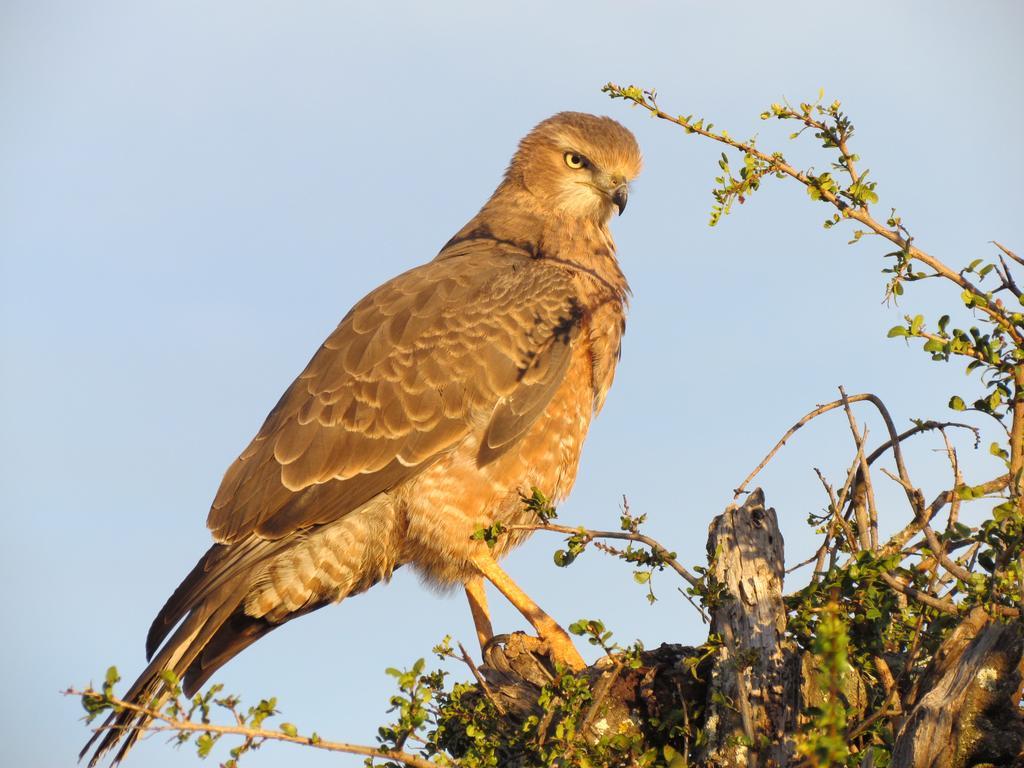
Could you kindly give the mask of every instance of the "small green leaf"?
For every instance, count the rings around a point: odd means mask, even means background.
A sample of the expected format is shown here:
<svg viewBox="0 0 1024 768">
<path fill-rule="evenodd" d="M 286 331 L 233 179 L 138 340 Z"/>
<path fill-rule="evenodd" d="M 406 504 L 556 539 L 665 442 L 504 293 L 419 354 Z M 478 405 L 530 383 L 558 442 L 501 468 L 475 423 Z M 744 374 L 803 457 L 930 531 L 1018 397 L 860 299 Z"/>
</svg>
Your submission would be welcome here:
<svg viewBox="0 0 1024 768">
<path fill-rule="evenodd" d="M 206 758 L 212 749 L 216 740 L 210 733 L 202 733 L 196 740 L 197 753 L 200 758 Z"/>
<path fill-rule="evenodd" d="M 678 752 L 670 746 L 667 745 L 663 747 L 663 752 L 666 768 L 685 768 L 688 764 L 684 755 Z"/>
<path fill-rule="evenodd" d="M 1007 501 L 997 506 L 993 510 L 993 519 L 997 522 L 1002 522 L 1015 513 L 1015 505 L 1011 502 Z"/>
<path fill-rule="evenodd" d="M 574 561 L 576 556 L 568 551 L 564 550 L 558 550 L 554 553 L 553 560 L 557 567 L 566 567 Z"/>
<path fill-rule="evenodd" d="M 293 723 L 287 722 L 282 722 L 279 727 L 282 732 L 291 737 L 296 737 L 298 733 L 297 727 Z"/>
<path fill-rule="evenodd" d="M 976 494 L 973 487 L 969 486 L 961 486 L 956 489 L 957 497 L 962 500 L 970 500 L 975 498 Z"/>
</svg>

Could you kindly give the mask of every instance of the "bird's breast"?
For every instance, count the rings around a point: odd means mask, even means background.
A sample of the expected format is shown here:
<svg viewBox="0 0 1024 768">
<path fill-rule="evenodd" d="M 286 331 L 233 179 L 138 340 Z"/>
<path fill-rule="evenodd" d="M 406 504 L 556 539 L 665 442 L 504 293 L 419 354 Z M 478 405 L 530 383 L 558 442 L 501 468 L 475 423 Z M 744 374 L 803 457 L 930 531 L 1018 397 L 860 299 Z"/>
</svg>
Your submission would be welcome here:
<svg viewBox="0 0 1024 768">
<path fill-rule="evenodd" d="M 556 503 L 567 496 L 575 481 L 583 443 L 595 411 L 600 407 L 613 375 L 621 333 L 621 305 L 618 312 L 603 310 L 589 316 L 587 325 L 574 347 L 567 373 L 547 406 L 530 428 L 500 456 L 481 467 L 479 458 L 483 429 L 475 432 L 417 477 L 399 502 L 406 519 L 406 543 L 402 560 L 413 565 L 428 581 L 443 587 L 464 582 L 475 573 L 469 561 L 486 544 L 472 538 L 475 531 L 498 522 L 506 526 L 527 525 L 539 522 L 522 501 L 535 487 Z M 498 558 L 525 539 L 530 532 L 512 529 L 501 536 L 492 553 Z"/>
</svg>

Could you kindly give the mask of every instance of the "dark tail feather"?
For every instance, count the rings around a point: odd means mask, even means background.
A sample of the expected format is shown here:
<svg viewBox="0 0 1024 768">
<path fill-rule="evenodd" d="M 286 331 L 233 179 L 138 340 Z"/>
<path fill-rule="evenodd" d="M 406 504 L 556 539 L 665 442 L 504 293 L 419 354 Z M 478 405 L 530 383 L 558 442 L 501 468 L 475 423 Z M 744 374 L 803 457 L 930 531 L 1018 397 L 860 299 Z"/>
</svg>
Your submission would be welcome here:
<svg viewBox="0 0 1024 768">
<path fill-rule="evenodd" d="M 146 641 L 146 660 L 152 659 L 157 650 L 174 627 L 197 603 L 196 597 L 207 581 L 210 567 L 223 556 L 227 548 L 222 545 L 214 544 L 200 559 L 167 600 L 151 624 Z"/>
<path fill-rule="evenodd" d="M 237 610 L 222 625 L 185 672 L 183 683 L 183 692 L 190 697 L 203 686 L 213 673 L 250 645 L 274 629 L 289 621 L 312 612 L 330 603 L 317 601 L 290 614 L 280 622 L 276 623 L 246 615 L 242 610 Z"/>
<path fill-rule="evenodd" d="M 158 648 L 176 624 L 196 606 L 204 602 L 213 592 L 223 590 L 228 582 L 235 580 L 246 569 L 275 550 L 278 544 L 257 539 L 253 539 L 233 545 L 214 544 L 200 559 L 166 602 L 152 623 L 147 636 L 146 647 L 147 659 L 151 659 Z"/>
<path fill-rule="evenodd" d="M 152 709 L 160 709 L 168 697 L 167 686 L 160 674 L 169 668 L 181 679 L 191 665 L 200 655 L 207 644 L 234 611 L 244 595 L 244 585 L 221 595 L 214 596 L 193 610 L 125 695 L 120 697 L 125 701 Z M 151 721 L 151 717 L 125 709 L 120 712 L 112 712 L 79 754 L 80 761 L 92 750 L 95 743 L 100 740 L 88 763 L 89 768 L 94 768 L 105 754 L 121 743 L 111 765 L 119 764 Z"/>
</svg>

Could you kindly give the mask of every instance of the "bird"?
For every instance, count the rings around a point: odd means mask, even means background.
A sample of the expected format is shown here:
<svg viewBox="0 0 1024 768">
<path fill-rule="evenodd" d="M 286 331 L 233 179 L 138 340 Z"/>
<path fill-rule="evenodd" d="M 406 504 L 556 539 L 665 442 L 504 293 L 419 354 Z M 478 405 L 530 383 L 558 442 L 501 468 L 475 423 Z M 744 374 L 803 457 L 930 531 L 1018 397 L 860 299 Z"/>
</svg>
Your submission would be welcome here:
<svg viewBox="0 0 1024 768">
<path fill-rule="evenodd" d="M 537 124 L 520 142 L 497 188 L 478 213 L 445 244 L 435 258 L 380 285 L 351 309 L 280 398 L 251 442 L 228 468 L 207 516 L 213 543 L 159 611 L 145 640 L 148 665 L 122 699 L 146 707 L 169 697 L 169 681 L 178 679 L 186 696 L 194 695 L 215 671 L 256 640 L 284 623 L 387 581 L 398 567 L 411 567 L 429 585 L 443 589 L 464 587 L 481 647 L 493 639 L 484 583 L 489 580 L 532 624 L 551 659 L 575 671 L 586 666 L 567 633 L 514 582 L 497 562 L 530 534 L 521 528 L 539 521 L 522 497 L 537 488 L 555 502 L 565 498 L 575 481 L 582 445 L 593 417 L 601 410 L 619 361 L 630 289 L 617 260 L 609 223 L 626 208 L 630 185 L 641 170 L 642 158 L 635 136 L 613 118 L 563 111 Z M 151 718 L 125 709 L 111 714 L 80 753 L 92 766 L 117 746 L 112 764 L 120 763 Z M 473 533 L 497 523 L 508 531 L 489 543 Z"/>
</svg>

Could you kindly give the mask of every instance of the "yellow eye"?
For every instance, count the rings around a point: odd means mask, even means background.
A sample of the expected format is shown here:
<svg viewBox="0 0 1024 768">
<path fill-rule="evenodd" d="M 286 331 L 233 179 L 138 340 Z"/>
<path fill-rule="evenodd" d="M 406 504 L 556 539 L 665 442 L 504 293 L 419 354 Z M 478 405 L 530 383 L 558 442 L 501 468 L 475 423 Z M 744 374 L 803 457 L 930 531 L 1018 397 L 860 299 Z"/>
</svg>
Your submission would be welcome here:
<svg viewBox="0 0 1024 768">
<path fill-rule="evenodd" d="M 578 153 L 572 152 L 566 152 L 564 155 L 564 160 L 567 166 L 573 169 L 580 169 L 588 166 L 589 164 L 588 160 L 583 156 Z"/>
</svg>

